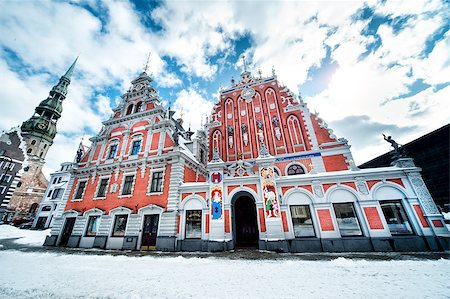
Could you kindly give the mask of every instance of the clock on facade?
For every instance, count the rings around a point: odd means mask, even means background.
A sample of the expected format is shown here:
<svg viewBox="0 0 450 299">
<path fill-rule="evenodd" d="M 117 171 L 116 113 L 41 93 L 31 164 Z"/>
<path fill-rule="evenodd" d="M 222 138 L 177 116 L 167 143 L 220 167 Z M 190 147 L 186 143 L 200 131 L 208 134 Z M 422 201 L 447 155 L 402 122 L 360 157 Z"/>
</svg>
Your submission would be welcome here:
<svg viewBox="0 0 450 299">
<path fill-rule="evenodd" d="M 47 125 L 45 122 L 39 122 L 37 125 L 38 128 L 43 130 L 46 129 Z"/>
<path fill-rule="evenodd" d="M 241 97 L 247 102 L 251 102 L 252 98 L 255 94 L 255 90 L 252 88 L 245 88 L 241 93 Z"/>
</svg>

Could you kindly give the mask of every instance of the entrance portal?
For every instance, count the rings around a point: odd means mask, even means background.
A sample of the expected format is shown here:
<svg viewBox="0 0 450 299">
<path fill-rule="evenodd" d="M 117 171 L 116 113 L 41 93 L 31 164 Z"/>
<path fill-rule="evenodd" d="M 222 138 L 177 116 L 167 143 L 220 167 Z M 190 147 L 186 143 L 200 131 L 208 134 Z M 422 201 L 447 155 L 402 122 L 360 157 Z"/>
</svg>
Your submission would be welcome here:
<svg viewBox="0 0 450 299">
<path fill-rule="evenodd" d="M 257 216 L 255 203 L 251 195 L 246 192 L 242 192 L 242 194 L 238 193 L 235 196 L 236 200 L 234 201 L 233 212 L 233 225 L 234 233 L 235 247 L 254 248 L 258 248 L 259 232 L 257 222 Z"/>
<path fill-rule="evenodd" d="M 143 230 L 142 237 L 141 250 L 146 250 L 155 249 L 157 236 L 158 225 L 159 215 L 155 214 L 156 215 L 145 215 L 144 217 Z"/>
<path fill-rule="evenodd" d="M 72 233 L 73 228 L 75 223 L 76 218 L 74 217 L 69 217 L 71 218 L 66 218 L 65 224 L 63 230 L 59 246 L 67 246 L 68 241 Z"/>
</svg>

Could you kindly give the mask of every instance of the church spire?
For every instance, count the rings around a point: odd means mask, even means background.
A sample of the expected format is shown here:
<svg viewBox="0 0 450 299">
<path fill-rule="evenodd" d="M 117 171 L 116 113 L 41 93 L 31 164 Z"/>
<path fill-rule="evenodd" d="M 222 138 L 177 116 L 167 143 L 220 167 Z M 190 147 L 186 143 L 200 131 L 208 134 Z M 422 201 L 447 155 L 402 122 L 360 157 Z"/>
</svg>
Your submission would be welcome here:
<svg viewBox="0 0 450 299">
<path fill-rule="evenodd" d="M 72 75 L 77 61 L 79 57 L 77 55 L 77 57 L 69 68 L 63 76 L 64 77 L 70 80 Z"/>
<path fill-rule="evenodd" d="M 52 88 L 47 99 L 44 100 L 36 107 L 34 115 L 29 119 L 23 123 L 21 127 L 24 137 L 35 138 L 41 140 L 45 140 L 51 144 L 57 132 L 56 129 L 56 124 L 62 113 L 62 102 L 66 97 L 68 87 L 70 83 L 70 79 L 73 73 L 78 56 L 64 75 L 60 78 L 58 83 Z"/>
</svg>

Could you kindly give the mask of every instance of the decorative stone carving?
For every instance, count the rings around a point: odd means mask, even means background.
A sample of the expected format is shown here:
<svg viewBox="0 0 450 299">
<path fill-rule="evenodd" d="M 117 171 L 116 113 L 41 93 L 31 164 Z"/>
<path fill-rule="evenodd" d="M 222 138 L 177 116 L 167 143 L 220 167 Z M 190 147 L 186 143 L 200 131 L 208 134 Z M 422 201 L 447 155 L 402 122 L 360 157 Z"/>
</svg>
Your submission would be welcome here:
<svg viewBox="0 0 450 299">
<path fill-rule="evenodd" d="M 279 121 L 277 117 L 275 116 L 272 117 L 272 122 L 274 127 L 275 135 L 278 140 L 280 140 L 281 136 L 281 132 L 279 126 Z"/>
<path fill-rule="evenodd" d="M 241 130 L 243 138 L 243 141 L 246 147 L 248 144 L 248 139 L 247 128 L 245 124 L 242 124 L 241 126 Z"/>
<path fill-rule="evenodd" d="M 435 214 L 440 214 L 440 213 L 435 204 L 420 174 L 418 173 L 409 173 L 408 177 L 412 185 L 414 190 L 417 195 L 426 215 Z"/>
<path fill-rule="evenodd" d="M 233 148 L 233 140 L 234 128 L 232 126 L 229 126 L 227 127 L 228 139 L 229 142 L 228 143 L 230 148 Z"/>
<path fill-rule="evenodd" d="M 324 196 L 324 194 L 322 186 L 319 182 L 313 182 L 313 191 L 314 195 L 320 198 L 323 198 Z"/>
<path fill-rule="evenodd" d="M 365 182 L 363 181 L 357 181 L 356 184 L 357 189 L 361 194 L 368 195 L 369 193 L 368 187 L 367 186 Z"/>
</svg>

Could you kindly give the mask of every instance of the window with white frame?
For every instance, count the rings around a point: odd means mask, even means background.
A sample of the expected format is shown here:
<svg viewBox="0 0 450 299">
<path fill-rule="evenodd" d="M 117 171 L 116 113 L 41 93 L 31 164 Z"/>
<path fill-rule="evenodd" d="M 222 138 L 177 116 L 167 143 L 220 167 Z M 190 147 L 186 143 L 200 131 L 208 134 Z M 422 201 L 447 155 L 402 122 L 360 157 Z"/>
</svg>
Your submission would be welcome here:
<svg viewBox="0 0 450 299">
<path fill-rule="evenodd" d="M 47 197 L 51 197 L 53 190 L 51 190 L 53 189 L 49 190 L 49 193 L 48 191 Z"/>
<path fill-rule="evenodd" d="M 130 195 L 132 194 L 132 190 L 135 176 L 134 174 L 130 175 L 126 175 L 124 179 L 123 187 L 122 191 L 122 195 Z"/>
<path fill-rule="evenodd" d="M 54 189 L 51 199 L 60 199 L 62 197 L 64 189 L 62 188 L 56 188 L 58 189 Z"/>
<path fill-rule="evenodd" d="M 189 238 L 193 238 L 197 239 L 202 237 L 202 210 L 187 210 L 186 213 L 185 237 L 189 239 Z"/>
<path fill-rule="evenodd" d="M 291 205 L 290 208 L 291 215 L 294 233 L 294 237 L 314 237 L 315 233 L 313 224 L 309 205 Z"/>
<path fill-rule="evenodd" d="M 106 195 L 107 188 L 109 180 L 109 178 L 102 178 L 99 183 L 99 185 L 96 197 L 105 197 Z"/>
<path fill-rule="evenodd" d="M 408 235 L 413 234 L 413 231 L 409 221 L 406 213 L 402 205 L 401 200 L 394 200 L 392 201 L 381 201 L 380 205 L 385 218 L 389 229 L 392 235 Z"/>
<path fill-rule="evenodd" d="M 335 203 L 333 205 L 340 233 L 342 237 L 349 236 L 361 236 L 362 234 L 357 216 L 354 207 L 353 203 Z"/>
<path fill-rule="evenodd" d="M 4 194 L 6 190 L 6 187 L 4 186 L 0 186 L 0 194 Z"/>
<path fill-rule="evenodd" d="M 95 237 L 97 232 L 100 219 L 100 216 L 98 215 L 94 215 L 96 216 L 89 216 L 85 236 L 91 237 Z"/>
<path fill-rule="evenodd" d="M 80 181 L 78 185 L 78 187 L 75 194 L 74 199 L 81 199 L 84 193 L 85 187 L 86 189 L 87 181 Z"/>
<path fill-rule="evenodd" d="M 141 142 L 143 141 L 139 140 L 134 140 L 132 143 L 131 151 L 130 155 L 136 155 L 140 152 L 141 146 Z"/>
<path fill-rule="evenodd" d="M 118 144 L 111 144 L 109 148 L 109 153 L 108 151 L 107 159 L 113 159 L 116 155 L 118 147 Z"/>
<path fill-rule="evenodd" d="M 0 183 L 9 183 L 11 179 L 12 176 L 8 174 L 1 174 L 0 177 Z"/>
<path fill-rule="evenodd" d="M 125 234 L 128 216 L 129 215 L 116 215 L 115 218 L 112 235 L 114 237 L 123 237 Z"/>
<path fill-rule="evenodd" d="M 163 176 L 163 171 L 156 171 L 152 173 L 152 177 L 151 184 L 150 192 L 162 192 Z"/>
</svg>

